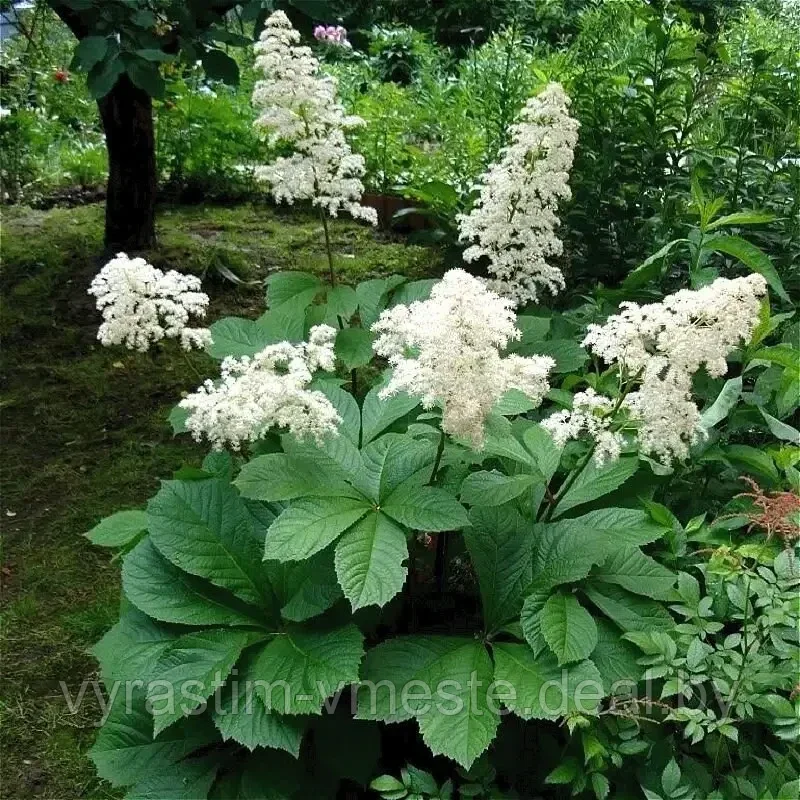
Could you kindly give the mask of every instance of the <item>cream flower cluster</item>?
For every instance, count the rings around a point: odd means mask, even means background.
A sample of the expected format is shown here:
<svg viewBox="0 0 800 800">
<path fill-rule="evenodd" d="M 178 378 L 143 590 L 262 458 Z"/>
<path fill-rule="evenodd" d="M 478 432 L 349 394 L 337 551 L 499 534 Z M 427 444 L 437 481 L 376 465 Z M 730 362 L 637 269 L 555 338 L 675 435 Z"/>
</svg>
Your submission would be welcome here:
<svg viewBox="0 0 800 800">
<path fill-rule="evenodd" d="M 662 302 L 643 306 L 633 303 L 624 303 L 620 314 L 612 316 L 602 325 L 590 325 L 584 343 L 608 365 L 618 365 L 622 381 L 638 384 L 638 388 L 625 398 L 622 408 L 637 429 L 640 450 L 667 464 L 688 457 L 690 446 L 702 436 L 699 411 L 692 397 L 692 376 L 703 366 L 712 377 L 722 377 L 727 371 L 727 358 L 733 349 L 750 338 L 759 318 L 760 300 L 766 292 L 766 281 L 761 275 L 752 274 L 738 279 L 719 278 L 711 284 L 696 291 L 682 290 L 666 297 Z M 594 400 L 593 416 L 599 408 L 600 422 L 584 422 L 585 410 L 577 405 L 572 412 L 559 412 L 543 423 L 562 443 L 585 432 L 597 442 L 597 458 L 600 463 L 614 456 L 607 439 L 612 421 L 602 414 L 611 407 L 612 400 Z"/>
<path fill-rule="evenodd" d="M 374 224 L 378 223 L 376 210 L 359 205 L 364 189 L 361 179 L 365 169 L 363 157 L 353 153 L 345 137 L 345 130 L 365 124 L 360 117 L 347 115 L 337 96 L 337 81 L 333 76 L 320 75 L 320 66 L 309 47 L 299 45 L 300 37 L 283 11 L 277 11 L 269 17 L 256 47 L 256 65 L 266 76 L 255 84 L 252 102 L 261 112 L 256 125 L 267 130 L 270 143 L 287 142 L 292 144 L 295 153 L 288 157 L 279 157 L 273 163 L 256 169 L 256 176 L 270 185 L 275 201 L 291 203 L 297 200 L 309 200 L 333 217 L 341 211 Z"/>
<path fill-rule="evenodd" d="M 572 409 L 559 411 L 551 415 L 540 424 L 548 431 L 559 448 L 563 447 L 567 441 L 578 438 L 584 433 L 596 443 L 594 455 L 595 460 L 598 466 L 615 461 L 620 455 L 623 442 L 622 434 L 612 429 L 614 402 L 608 397 L 598 394 L 593 388 L 588 388 L 584 391 L 574 395 Z"/>
<path fill-rule="evenodd" d="M 320 442 L 327 436 L 337 434 L 341 417 L 325 395 L 308 387 L 316 370 L 332 371 L 334 367 L 334 345 L 336 330 L 329 326 L 321 325 L 311 328 L 308 342 L 296 345 L 286 342 L 268 346 L 253 357 L 227 358 L 221 364 L 221 379 L 218 384 L 208 380 L 193 394 L 181 401 L 180 406 L 189 412 L 186 427 L 198 441 L 206 437 L 216 450 L 226 445 L 239 449 L 243 443 L 257 440 L 274 426 L 287 429 L 299 439 L 312 438 Z"/>
<path fill-rule="evenodd" d="M 451 435 L 468 439 L 477 449 L 483 446 L 485 421 L 497 401 L 509 389 L 519 389 L 538 405 L 549 388 L 548 373 L 556 363 L 549 357 L 536 356 L 528 358 L 512 355 L 503 358 L 499 352 L 520 335 L 510 302 L 491 291 L 479 280 L 459 268 L 448 272 L 433 289 L 429 300 L 400 305 L 384 311 L 372 329 L 378 335 L 374 347 L 376 353 L 387 358 L 394 368 L 393 376 L 381 393 L 384 398 L 403 391 L 420 398 L 425 409 L 440 405 L 443 411 L 442 429 Z"/>
<path fill-rule="evenodd" d="M 548 263 L 548 258 L 562 254 L 563 244 L 556 235 L 558 202 L 572 197 L 568 181 L 577 139 L 578 122 L 568 115 L 570 102 L 559 83 L 551 83 L 537 96 L 530 98 L 522 112 L 521 121 L 512 128 L 512 142 L 503 152 L 500 160 L 483 176 L 480 194 L 470 214 L 459 216 L 460 240 L 474 243 L 464 251 L 464 259 L 470 263 L 486 256 L 490 274 L 495 276 L 490 287 L 519 306 L 536 301 L 542 287 L 555 294 L 565 286 L 561 270 Z"/>
<path fill-rule="evenodd" d="M 193 328 L 186 326 L 191 316 L 204 318 L 209 304 L 209 296 L 201 291 L 201 282 L 199 278 L 174 271 L 163 272 L 139 257 L 131 259 L 122 251 L 105 265 L 91 282 L 88 293 L 96 297 L 96 305 L 104 320 L 98 331 L 98 338 L 104 346 L 120 345 L 145 353 L 153 342 L 166 338 L 178 338 L 184 349 L 203 348 L 211 342 L 210 332 L 204 328 Z"/>
</svg>

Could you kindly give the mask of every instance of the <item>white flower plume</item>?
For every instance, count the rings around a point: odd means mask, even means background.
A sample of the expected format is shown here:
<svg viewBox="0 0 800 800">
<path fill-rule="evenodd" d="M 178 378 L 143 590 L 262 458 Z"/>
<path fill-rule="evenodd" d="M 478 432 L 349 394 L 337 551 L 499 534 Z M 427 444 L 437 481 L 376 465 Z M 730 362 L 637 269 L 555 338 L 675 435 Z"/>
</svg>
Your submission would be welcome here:
<svg viewBox="0 0 800 800">
<path fill-rule="evenodd" d="M 180 406 L 190 412 L 185 426 L 198 441 L 206 437 L 217 450 L 227 444 L 237 450 L 244 442 L 255 441 L 273 427 L 286 428 L 299 439 L 311 438 L 320 441 L 328 435 L 337 435 L 341 417 L 324 393 L 308 388 L 315 370 L 333 371 L 334 365 L 334 345 L 336 330 L 326 324 L 311 328 L 308 343 L 294 344 L 286 342 L 268 346 L 253 357 L 227 358 L 221 364 L 221 378 L 217 385 L 209 379 L 194 393 L 181 401 Z"/>
<path fill-rule="evenodd" d="M 492 288 L 518 305 L 536 301 L 541 287 L 555 293 L 564 288 L 564 279 L 560 270 L 547 262 L 549 258 L 562 254 L 563 244 L 554 232 L 559 222 L 557 214 L 559 201 L 571 198 L 568 180 L 577 139 L 578 122 L 568 115 L 570 101 L 559 83 L 550 83 L 539 95 L 529 99 L 521 115 L 521 121 L 512 128 L 512 142 L 502 152 L 500 161 L 492 166 L 483 177 L 480 195 L 470 213 L 459 217 L 460 240 L 474 243 L 464 251 L 464 258 L 468 263 L 487 256 L 489 273 L 494 276 Z"/>
<path fill-rule="evenodd" d="M 276 201 L 292 203 L 298 200 L 309 200 L 334 218 L 341 211 L 374 224 L 378 223 L 376 210 L 359 205 L 364 189 L 361 179 L 365 170 L 363 157 L 353 153 L 345 137 L 345 130 L 365 124 L 362 118 L 347 115 L 338 99 L 337 80 L 333 77 L 320 74 L 320 64 L 308 47 L 299 45 L 300 37 L 283 11 L 276 11 L 268 19 L 256 47 L 256 67 L 262 70 L 265 77 L 255 84 L 252 102 L 261 112 L 256 125 L 267 130 L 270 143 L 285 142 L 293 145 L 294 153 L 288 157 L 279 157 L 271 164 L 257 168 L 256 176 L 268 184 Z"/>
<path fill-rule="evenodd" d="M 384 311 L 372 329 L 378 336 L 374 346 L 375 352 L 387 358 L 394 368 L 393 376 L 381 395 L 387 396 L 403 391 L 420 398 L 425 409 L 440 405 L 443 411 L 442 429 L 453 436 L 468 438 L 478 449 L 483 445 L 485 421 L 497 401 L 509 389 L 519 389 L 538 405 L 549 388 L 548 373 L 556 363 L 549 357 L 537 356 L 526 358 L 514 355 L 502 357 L 500 352 L 510 341 L 521 337 L 510 302 L 490 290 L 479 280 L 459 268 L 448 272 L 432 291 L 430 300 L 414 302 L 410 306 L 400 305 Z"/>
<path fill-rule="evenodd" d="M 118 253 L 92 280 L 88 293 L 96 297 L 96 305 L 104 320 L 98 331 L 98 338 L 104 346 L 120 345 L 145 353 L 153 342 L 166 338 L 179 339 L 184 349 L 203 348 L 212 341 L 209 331 L 204 328 L 192 328 L 187 326 L 190 316 L 205 317 L 209 302 L 209 296 L 202 292 L 200 278 L 172 271 L 163 272 L 140 258 L 130 258 L 124 253 Z"/>
<path fill-rule="evenodd" d="M 722 377 L 727 371 L 727 358 L 736 347 L 749 340 L 759 319 L 760 300 L 766 292 L 766 280 L 757 273 L 737 279 L 720 278 L 699 290 L 682 290 L 668 296 L 661 302 L 643 306 L 633 303 L 622 303 L 621 313 L 612 316 L 602 325 L 590 325 L 584 343 L 608 365 L 617 365 L 622 381 L 631 381 L 639 387 L 627 396 L 622 404 L 623 423 L 636 427 L 640 450 L 666 464 L 688 458 L 690 446 L 704 434 L 700 426 L 700 412 L 692 397 L 692 376 L 703 366 L 712 377 Z M 558 412 L 543 423 L 559 442 L 587 433 L 597 445 L 596 459 L 601 462 L 615 457 L 608 438 L 613 420 L 604 413 L 613 407 L 613 400 L 587 392 L 591 399 L 585 401 L 576 394 L 574 410 Z"/>
</svg>

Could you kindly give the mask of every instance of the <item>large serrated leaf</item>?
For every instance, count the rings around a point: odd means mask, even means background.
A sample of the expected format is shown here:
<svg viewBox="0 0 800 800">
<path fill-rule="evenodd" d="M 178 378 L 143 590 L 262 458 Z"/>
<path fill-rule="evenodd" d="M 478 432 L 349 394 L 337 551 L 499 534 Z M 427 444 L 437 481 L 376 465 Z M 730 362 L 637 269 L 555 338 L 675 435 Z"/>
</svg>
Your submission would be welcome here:
<svg viewBox="0 0 800 800">
<path fill-rule="evenodd" d="M 592 603 L 624 631 L 650 631 L 654 629 L 669 629 L 675 626 L 674 620 L 666 608 L 656 601 L 635 595 L 616 585 L 587 582 L 581 585 L 582 590 Z"/>
<path fill-rule="evenodd" d="M 514 701 L 507 701 L 514 713 L 524 719 L 557 719 L 574 713 L 594 714 L 604 694 L 602 677 L 591 660 L 586 660 L 569 667 L 561 667 L 553 654 L 545 653 L 536 657 L 527 645 L 506 643 L 498 643 L 493 646 L 495 662 L 495 680 L 508 682 L 514 689 Z"/>
<path fill-rule="evenodd" d="M 266 574 L 260 562 L 260 546 L 253 532 L 249 515 L 236 490 L 229 484 L 217 479 L 196 481 L 165 481 L 156 496 L 148 502 L 147 515 L 151 541 L 162 554 L 182 570 L 206 579 L 250 603 L 269 607 L 270 589 Z"/>
<path fill-rule="evenodd" d="M 557 593 L 551 596 L 546 602 L 540 613 L 540 628 L 545 641 L 556 656 L 560 665 L 584 660 L 590 656 L 597 642 L 597 630 L 592 616 L 584 609 L 573 595 Z"/>
<path fill-rule="evenodd" d="M 383 606 L 402 589 L 408 571 L 404 563 L 409 556 L 405 532 L 383 513 L 369 513 L 338 540 L 335 551 L 335 565 L 339 582 L 354 611 L 369 605 Z"/>
<path fill-rule="evenodd" d="M 610 695 L 618 695 L 630 691 L 646 669 L 637 663 L 640 653 L 633 645 L 621 638 L 620 632 L 610 623 L 602 619 L 596 619 L 597 633 L 597 643 L 592 653 L 591 658 L 601 675 L 606 693 Z"/>
<path fill-rule="evenodd" d="M 124 594 L 136 608 L 153 618 L 164 622 L 191 625 L 260 625 L 263 621 L 257 609 L 247 606 L 232 595 L 199 578 L 188 574 L 177 568 L 160 554 L 148 537 L 141 541 L 123 560 L 122 583 Z"/>
<path fill-rule="evenodd" d="M 362 405 L 362 447 L 370 442 L 396 422 L 409 414 L 419 406 L 419 400 L 404 393 L 399 393 L 383 399 L 379 396 L 381 387 L 375 386 L 367 394 Z"/>
<path fill-rule="evenodd" d="M 499 506 L 517 498 L 529 491 L 537 481 L 538 476 L 531 474 L 522 474 L 511 476 L 507 476 L 496 471 L 480 471 L 468 475 L 461 487 L 461 502 L 468 505 L 481 506 Z"/>
<path fill-rule="evenodd" d="M 599 466 L 592 460 L 581 473 L 556 505 L 554 517 L 561 516 L 571 509 L 597 499 L 614 490 L 623 484 L 638 470 L 639 464 L 638 459 L 634 456 L 625 456 L 609 465 Z"/>
<path fill-rule="evenodd" d="M 646 512 L 639 509 L 609 507 L 595 510 L 574 518 L 560 520 L 552 524 L 557 531 L 583 531 L 584 536 L 605 544 L 609 550 L 626 545 L 643 545 L 651 543 L 662 537 L 668 529 L 652 520 Z"/>
<path fill-rule="evenodd" d="M 153 718 L 155 736 L 179 720 L 195 711 L 226 679 L 248 641 L 248 633 L 241 631 L 217 629 L 188 633 L 169 644 L 155 665 L 147 696 Z M 191 693 L 185 693 L 186 687 L 191 687 Z"/>
<path fill-rule="evenodd" d="M 137 539 L 141 534 L 147 530 L 147 517 L 145 511 L 136 509 L 120 511 L 105 518 L 93 528 L 84 535 L 96 546 L 111 547 L 124 547 Z"/>
<path fill-rule="evenodd" d="M 320 714 L 323 702 L 330 696 L 358 680 L 359 667 L 363 654 L 363 636 L 354 624 L 334 628 L 292 627 L 258 650 L 249 673 L 256 682 L 256 691 L 268 710 L 282 714 Z"/>
<path fill-rule="evenodd" d="M 597 581 L 616 584 L 636 594 L 640 594 L 654 599 L 668 601 L 674 598 L 674 589 L 677 575 L 640 551 L 638 547 L 627 545 L 612 552 L 599 567 L 594 570 L 593 577 Z"/>
<path fill-rule="evenodd" d="M 433 532 L 458 530 L 467 526 L 469 522 L 465 509 L 454 497 L 444 490 L 428 486 L 420 486 L 412 480 L 402 484 L 386 498 L 381 507 L 384 512 L 398 522 L 412 529 Z"/>
<path fill-rule="evenodd" d="M 341 497 L 313 498 L 303 499 L 284 511 L 274 522 L 268 531 L 263 558 L 281 561 L 298 561 L 309 557 L 322 550 L 365 515 L 370 509 L 369 504 L 365 501 Z"/>
<path fill-rule="evenodd" d="M 352 478 L 353 485 L 378 504 L 403 483 L 415 475 L 420 475 L 418 483 L 425 484 L 430 477 L 437 447 L 432 442 L 413 439 L 405 435 L 389 433 L 382 436 L 366 445 L 361 452 L 362 467 Z"/>
</svg>

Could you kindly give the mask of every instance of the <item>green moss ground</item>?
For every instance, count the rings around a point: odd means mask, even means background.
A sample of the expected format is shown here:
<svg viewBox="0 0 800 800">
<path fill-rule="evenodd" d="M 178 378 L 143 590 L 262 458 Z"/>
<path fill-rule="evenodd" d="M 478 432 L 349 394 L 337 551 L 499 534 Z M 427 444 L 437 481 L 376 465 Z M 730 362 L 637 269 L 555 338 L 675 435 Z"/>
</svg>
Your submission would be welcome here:
<svg viewBox="0 0 800 800">
<path fill-rule="evenodd" d="M 115 620 L 119 599 L 118 565 L 80 536 L 104 516 L 121 509 L 140 506 L 156 490 L 157 482 L 185 463 L 199 464 L 204 452 L 185 437 L 172 438 L 165 416 L 183 392 L 198 384 L 197 372 L 213 374 L 215 365 L 203 354 L 193 354 L 190 361 L 171 345 L 145 355 L 100 347 L 95 338 L 99 319 L 85 288 L 105 258 L 102 249 L 102 205 L 42 212 L 11 208 L 3 212 L 0 332 L 3 336 L 0 406 L 3 450 L 0 519 L 2 526 L 2 684 L 0 688 L 0 794 L 4 799 L 37 797 L 62 800 L 119 796 L 97 778 L 85 753 L 94 738 L 100 708 L 90 686 L 78 714 L 71 714 L 58 683 L 64 680 L 75 697 L 83 680 L 96 678 L 96 665 L 87 650 Z M 322 226 L 314 216 L 250 205 L 231 208 L 200 206 L 162 209 L 158 217 L 159 247 L 145 256 L 157 266 L 206 273 L 205 288 L 213 298 L 209 321 L 231 314 L 255 317 L 262 309 L 262 277 L 278 269 L 325 270 Z M 436 273 L 436 256 L 351 223 L 337 222 L 331 229 L 344 281 L 395 272 L 418 276 Z M 218 267 L 226 268 L 250 283 L 237 286 L 220 278 Z"/>
</svg>

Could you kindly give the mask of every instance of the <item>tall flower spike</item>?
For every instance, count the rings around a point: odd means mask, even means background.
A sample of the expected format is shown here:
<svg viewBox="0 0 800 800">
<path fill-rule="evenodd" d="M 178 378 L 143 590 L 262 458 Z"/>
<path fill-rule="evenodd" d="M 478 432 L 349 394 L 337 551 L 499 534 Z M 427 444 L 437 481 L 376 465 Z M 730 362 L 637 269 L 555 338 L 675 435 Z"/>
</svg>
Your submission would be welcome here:
<svg viewBox="0 0 800 800">
<path fill-rule="evenodd" d="M 548 263 L 549 258 L 562 254 L 563 244 L 554 232 L 559 222 L 557 215 L 559 201 L 571 198 L 568 180 L 577 139 L 578 122 L 569 115 L 569 100 L 559 83 L 550 83 L 539 95 L 529 99 L 521 115 L 521 121 L 512 128 L 512 143 L 502 151 L 500 161 L 492 166 L 483 177 L 480 195 L 470 213 L 459 217 L 460 240 L 474 243 L 463 252 L 465 261 L 472 262 L 484 257 L 488 258 L 493 289 L 518 305 L 537 301 L 541 287 L 555 293 L 564 288 L 564 279 L 560 270 Z"/>
<path fill-rule="evenodd" d="M 511 341 L 520 337 L 510 303 L 485 287 L 482 282 L 460 269 L 449 271 L 433 289 L 429 300 L 395 307 L 384 312 L 372 329 L 378 335 L 374 347 L 376 353 L 387 358 L 394 369 L 393 377 L 382 393 L 384 397 L 403 391 L 421 398 L 424 408 L 440 405 L 443 411 L 442 429 L 451 435 L 468 439 L 479 449 L 483 444 L 485 421 L 497 401 L 509 389 L 520 389 L 538 405 L 549 388 L 548 373 L 556 363 L 551 358 L 539 356 L 524 358 L 517 356 L 502 357 L 500 352 Z"/>
<path fill-rule="evenodd" d="M 180 406 L 190 412 L 185 425 L 198 441 L 207 438 L 216 450 L 228 444 L 236 450 L 245 442 L 258 440 L 272 427 L 286 428 L 299 439 L 313 438 L 318 441 L 337 433 L 341 418 L 327 397 L 320 391 L 308 390 L 315 370 L 320 369 L 331 371 L 334 365 L 334 343 L 337 332 L 331 326 L 321 325 L 310 329 L 309 342 L 296 345 L 286 342 L 268 346 L 253 357 L 227 358 L 221 364 L 221 380 L 216 384 L 209 379 L 194 393 L 181 401 Z"/>
<path fill-rule="evenodd" d="M 334 218 L 342 210 L 354 217 L 377 224 L 377 211 L 359 204 L 364 188 L 361 180 L 365 170 L 364 157 L 353 153 L 345 137 L 346 130 L 365 124 L 360 117 L 347 115 L 338 99 L 337 82 L 334 77 L 320 74 L 320 66 L 309 47 L 299 45 L 301 35 L 295 30 L 284 12 L 276 11 L 267 20 L 259 41 L 256 45 L 256 67 L 263 71 L 265 77 L 256 83 L 252 98 L 254 106 L 262 111 L 255 124 L 267 131 L 270 143 L 284 142 L 293 145 L 294 153 L 288 157 L 279 157 L 270 164 L 256 169 L 256 176 L 268 184 L 276 201 L 292 204 L 297 200 L 308 200 Z"/>
<path fill-rule="evenodd" d="M 121 252 L 105 265 L 92 281 L 88 293 L 96 297 L 96 308 L 102 312 L 103 322 L 98 331 L 98 338 L 104 346 L 120 345 L 145 353 L 153 342 L 166 338 L 178 338 L 184 349 L 203 348 L 211 342 L 210 332 L 204 328 L 192 328 L 187 326 L 190 316 L 204 318 L 209 302 L 209 296 L 202 292 L 200 278 L 172 271 L 163 272 L 140 258 L 131 258 Z"/>
</svg>

